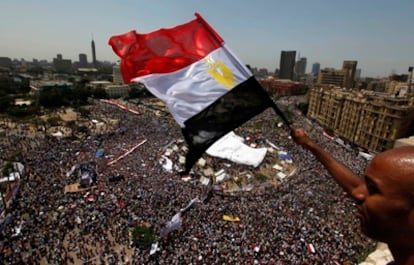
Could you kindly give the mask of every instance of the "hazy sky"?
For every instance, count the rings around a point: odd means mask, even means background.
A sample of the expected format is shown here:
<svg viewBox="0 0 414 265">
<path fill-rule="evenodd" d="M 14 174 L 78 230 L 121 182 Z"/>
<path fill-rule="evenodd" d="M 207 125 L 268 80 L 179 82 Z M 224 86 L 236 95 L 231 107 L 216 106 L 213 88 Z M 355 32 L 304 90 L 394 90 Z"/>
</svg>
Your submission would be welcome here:
<svg viewBox="0 0 414 265">
<path fill-rule="evenodd" d="M 0 56 L 30 60 L 34 58 L 51 61 L 59 52 L 66 59 L 78 60 L 78 53 L 86 53 L 91 62 L 91 40 L 93 35 L 98 60 L 116 61 L 118 59 L 107 42 L 110 36 L 120 34 L 133 29 L 140 33 L 144 33 L 185 23 L 194 18 L 194 13 L 198 12 L 212 25 L 242 62 L 258 68 L 267 68 L 272 71 L 279 67 L 280 51 L 285 50 L 295 50 L 308 60 L 307 72 L 311 71 L 312 63 L 319 62 L 322 68 L 328 67 L 341 68 L 343 60 L 357 60 L 363 76 L 387 76 L 393 71 L 397 73 L 406 73 L 409 66 L 414 64 L 414 0 L 303 0 L 299 1 L 265 0 L 247 1 L 237 0 L 56 0 L 0 0 Z"/>
</svg>

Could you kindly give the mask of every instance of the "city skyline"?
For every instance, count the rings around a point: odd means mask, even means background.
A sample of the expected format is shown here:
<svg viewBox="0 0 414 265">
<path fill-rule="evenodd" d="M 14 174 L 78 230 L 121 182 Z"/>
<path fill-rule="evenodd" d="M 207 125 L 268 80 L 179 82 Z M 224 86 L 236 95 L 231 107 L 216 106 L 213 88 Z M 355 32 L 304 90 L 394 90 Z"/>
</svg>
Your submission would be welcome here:
<svg viewBox="0 0 414 265">
<path fill-rule="evenodd" d="M 162 28 L 169 28 L 186 22 L 194 18 L 194 13 L 199 12 L 224 39 L 228 45 L 244 63 L 259 68 L 265 68 L 272 72 L 279 67 L 281 50 L 295 50 L 302 57 L 306 57 L 308 63 L 306 72 L 310 72 L 312 64 L 319 62 L 322 68 L 341 68 L 344 60 L 356 60 L 363 76 L 376 77 L 385 77 L 391 73 L 406 74 L 408 67 L 414 64 L 414 58 L 410 57 L 414 40 L 414 36 L 410 34 L 414 17 L 414 2 L 406 0 L 395 2 L 381 0 L 371 4 L 354 0 L 334 3 L 330 1 L 303 1 L 288 3 L 266 0 L 235 5 L 233 1 L 210 2 L 183 0 L 169 1 L 162 4 L 146 1 L 137 1 L 127 0 L 120 2 L 105 0 L 75 1 L 58 3 L 50 0 L 38 1 L 6 0 L 0 3 L 0 13 L 5 27 L 0 28 L 2 39 L 0 46 L 0 56 L 30 61 L 34 59 L 52 61 L 58 54 L 62 54 L 63 58 L 78 61 L 80 53 L 87 54 L 88 61 L 92 62 L 91 39 L 96 43 L 96 60 L 114 62 L 118 60 L 107 43 L 110 36 L 121 34 L 130 30 L 135 30 L 139 33 L 145 33 Z"/>
</svg>

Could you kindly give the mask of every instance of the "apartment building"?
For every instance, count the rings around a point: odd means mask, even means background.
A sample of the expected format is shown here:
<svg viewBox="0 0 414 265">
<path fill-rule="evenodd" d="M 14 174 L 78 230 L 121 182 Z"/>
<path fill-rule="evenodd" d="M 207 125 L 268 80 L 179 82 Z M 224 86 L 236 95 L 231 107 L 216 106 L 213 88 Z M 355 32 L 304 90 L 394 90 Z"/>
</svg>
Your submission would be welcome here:
<svg viewBox="0 0 414 265">
<path fill-rule="evenodd" d="M 414 126 L 414 107 L 412 97 L 398 97 L 385 93 L 381 93 L 373 91 L 360 91 L 350 90 L 329 85 L 316 85 L 310 90 L 309 99 L 308 117 L 315 119 L 323 126 L 330 129 L 337 135 L 367 150 L 379 152 L 392 148 L 396 140 L 407 136 Z"/>
</svg>

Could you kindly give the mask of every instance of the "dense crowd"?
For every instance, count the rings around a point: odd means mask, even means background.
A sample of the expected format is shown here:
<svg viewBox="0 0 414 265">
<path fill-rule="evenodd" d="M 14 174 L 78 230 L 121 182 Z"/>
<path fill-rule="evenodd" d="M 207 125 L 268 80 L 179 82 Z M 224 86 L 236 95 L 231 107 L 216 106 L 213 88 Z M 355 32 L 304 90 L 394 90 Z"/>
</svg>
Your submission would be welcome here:
<svg viewBox="0 0 414 265">
<path fill-rule="evenodd" d="M 131 229 L 138 224 L 151 225 L 157 231 L 192 199 L 202 196 L 206 189 L 196 180 L 184 182 L 177 172 L 167 172 L 160 164 L 160 157 L 170 143 L 182 138 L 180 129 L 168 114 L 156 115 L 151 109 L 140 107 L 142 114 L 137 115 L 99 101 L 91 106 L 91 116 L 95 119 L 109 118 L 119 120 L 118 129 L 109 134 L 86 137 L 79 141 L 48 136 L 40 137 L 27 136 L 23 133 L 1 137 L 1 152 L 5 154 L 14 152 L 17 148 L 25 149 L 21 162 L 25 165 L 27 174 L 21 181 L 20 189 L 16 199 L 9 209 L 12 220 L 0 236 L 3 244 L 0 260 L 1 264 L 357 264 L 365 254 L 374 249 L 374 243 L 359 232 L 359 221 L 355 218 L 353 203 L 329 176 L 323 167 L 308 153 L 292 142 L 288 137 L 287 129 L 274 127 L 276 115 L 269 109 L 238 129 L 237 134 L 245 136 L 251 132 L 245 130 L 250 124 L 260 122 L 261 129 L 251 136 L 256 139 L 266 139 L 279 146 L 291 154 L 298 168 L 297 173 L 276 187 L 271 187 L 257 195 L 253 190 L 235 197 L 213 192 L 211 197 L 189 210 L 185 217 L 181 228 L 171 233 L 165 238 L 157 238 L 160 250 L 151 256 L 148 248 L 131 246 Z M 318 142 L 343 162 L 359 173 L 365 168 L 366 161 L 324 137 L 316 125 L 311 125 L 301 114 L 293 118 L 298 126 L 305 127 Z M 81 192 L 63 193 L 65 186 L 80 181 L 75 177 L 66 175 L 73 165 L 79 162 L 79 152 L 86 154 L 87 160 L 96 163 L 98 176 L 97 186 Z M 133 152 L 112 165 L 106 163 L 143 139 L 148 140 Z M 229 222 L 222 219 L 223 214 L 240 217 L 240 222 Z M 95 158 L 95 153 L 98 148 L 103 148 L 106 156 Z M 232 170 L 244 170 L 246 166 L 231 164 Z M 20 233 L 16 234 L 16 227 L 21 227 Z"/>
</svg>

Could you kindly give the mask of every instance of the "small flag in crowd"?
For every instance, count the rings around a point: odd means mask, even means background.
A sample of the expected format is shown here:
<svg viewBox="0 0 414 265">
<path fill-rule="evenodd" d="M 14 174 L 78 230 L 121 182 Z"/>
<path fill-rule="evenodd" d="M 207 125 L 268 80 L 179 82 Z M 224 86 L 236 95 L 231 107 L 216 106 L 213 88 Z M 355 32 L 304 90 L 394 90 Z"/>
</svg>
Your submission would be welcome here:
<svg viewBox="0 0 414 265">
<path fill-rule="evenodd" d="M 181 227 L 182 223 L 182 219 L 181 212 L 179 212 L 173 216 L 171 220 L 167 222 L 160 232 L 160 237 L 162 238 L 174 230 L 176 230 Z"/>
<path fill-rule="evenodd" d="M 180 126 L 189 148 L 186 158 L 185 173 L 189 173 L 192 167 L 202 155 L 214 142 L 271 106 L 287 123 L 282 113 L 254 77 L 250 71 L 230 50 L 218 34 L 200 15 L 196 13 L 196 18 L 186 23 L 170 28 L 165 28 L 141 35 L 134 30 L 121 35 L 113 36 L 108 40 L 115 53 L 121 58 L 121 72 L 125 83 L 136 82 L 143 83 L 150 92 L 165 102 L 176 121 Z"/>
<path fill-rule="evenodd" d="M 233 222 L 240 222 L 240 218 L 239 217 L 235 217 L 227 215 L 223 215 L 222 218 L 223 220 Z"/>
<path fill-rule="evenodd" d="M 250 248 L 252 248 L 254 252 L 259 252 L 260 251 L 260 247 L 254 244 L 250 246 L 252 247 Z"/>
<path fill-rule="evenodd" d="M 313 245 L 314 244 L 309 243 L 306 245 L 309 252 L 311 253 L 315 253 L 316 251 Z"/>
<path fill-rule="evenodd" d="M 156 254 L 155 253 L 160 250 L 160 248 L 158 246 L 158 242 L 157 242 L 155 244 L 154 242 L 151 246 L 150 253 L 150 255 Z"/>
</svg>

